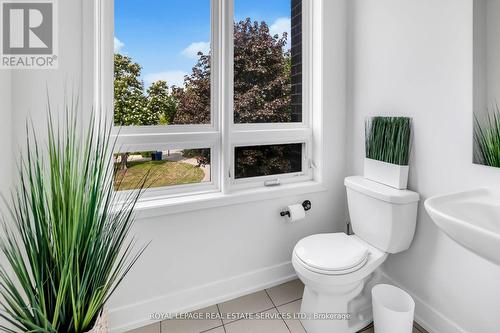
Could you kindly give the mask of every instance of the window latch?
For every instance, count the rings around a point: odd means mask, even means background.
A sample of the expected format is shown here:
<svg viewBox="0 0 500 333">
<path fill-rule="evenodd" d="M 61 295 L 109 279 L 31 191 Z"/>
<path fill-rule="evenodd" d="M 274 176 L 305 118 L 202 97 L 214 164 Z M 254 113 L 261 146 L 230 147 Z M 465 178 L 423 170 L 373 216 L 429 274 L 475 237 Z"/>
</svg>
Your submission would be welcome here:
<svg viewBox="0 0 500 333">
<path fill-rule="evenodd" d="M 275 178 L 277 179 L 268 180 L 264 182 L 264 186 L 269 187 L 276 186 L 280 185 L 280 180 L 279 178 Z"/>
<path fill-rule="evenodd" d="M 309 169 L 316 169 L 317 167 L 313 161 L 313 160 L 309 158 L 308 161 L 308 165 Z"/>
</svg>

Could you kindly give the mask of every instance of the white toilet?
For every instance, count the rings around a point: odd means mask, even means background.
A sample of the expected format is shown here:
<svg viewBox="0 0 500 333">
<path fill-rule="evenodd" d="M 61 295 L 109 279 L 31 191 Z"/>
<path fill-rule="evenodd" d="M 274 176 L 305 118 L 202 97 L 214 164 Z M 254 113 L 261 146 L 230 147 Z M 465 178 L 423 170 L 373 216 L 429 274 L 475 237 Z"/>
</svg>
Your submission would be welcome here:
<svg viewBox="0 0 500 333">
<path fill-rule="evenodd" d="M 292 262 L 298 276 L 305 286 L 301 309 L 301 313 L 308 314 L 308 319 L 302 321 L 307 333 L 347 333 L 356 332 L 366 326 L 372 321 L 371 301 L 371 288 L 378 282 L 375 270 L 384 262 L 388 254 L 401 252 L 408 249 L 413 239 L 416 223 L 419 195 L 413 191 L 395 189 L 359 176 L 345 178 L 351 226 L 355 235 L 349 236 L 344 233 L 320 234 L 310 236 L 300 240 L 294 248 Z M 351 314 L 347 318 L 344 314 Z"/>
</svg>

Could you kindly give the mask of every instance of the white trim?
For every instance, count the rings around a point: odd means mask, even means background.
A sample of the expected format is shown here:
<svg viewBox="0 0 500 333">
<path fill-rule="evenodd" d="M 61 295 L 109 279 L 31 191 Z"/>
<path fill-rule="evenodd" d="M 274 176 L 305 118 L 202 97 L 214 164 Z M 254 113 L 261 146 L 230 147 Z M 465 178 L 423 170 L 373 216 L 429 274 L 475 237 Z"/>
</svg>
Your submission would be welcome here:
<svg viewBox="0 0 500 333">
<path fill-rule="evenodd" d="M 231 143 L 231 125 L 233 117 L 232 112 L 234 107 L 233 98 L 233 89 L 227 88 L 233 86 L 234 74 L 233 62 L 234 56 L 234 44 L 233 40 L 234 32 L 234 23 L 233 19 L 234 13 L 234 1 L 219 0 L 221 3 L 221 30 L 222 50 L 220 59 L 222 68 L 221 72 L 222 76 L 222 82 L 228 82 L 228 84 L 220 86 L 222 96 L 221 113 L 222 126 L 221 151 L 221 188 L 224 193 L 228 193 L 230 186 L 230 170 L 232 162 L 232 155 L 230 151 Z M 229 64 L 224 67 L 223 64 Z"/>
<path fill-rule="evenodd" d="M 124 126 L 119 128 L 120 137 L 123 135 L 153 135 L 158 134 L 171 135 L 172 139 L 177 134 L 181 134 L 193 132 L 202 133 L 216 133 L 220 136 L 220 119 L 218 111 L 220 107 L 220 98 L 219 89 L 210 89 L 210 124 L 167 125 L 131 126 Z M 220 34 L 220 27 L 219 22 L 221 14 L 220 12 L 221 0 L 211 0 L 210 13 L 210 20 L 211 38 L 210 42 L 211 62 L 211 87 L 218 87 L 222 84 L 220 75 L 222 62 L 218 61 L 220 57 L 220 47 L 221 43 Z M 109 32 L 114 30 L 114 20 L 108 20 L 106 25 L 103 31 L 105 35 L 109 35 Z M 103 16 L 109 15 L 110 11 L 106 11 Z M 113 94 L 107 97 L 113 99 Z M 115 127 L 115 133 L 118 129 L 118 127 Z M 108 2 L 115 3 L 113 0 Z"/>
<path fill-rule="evenodd" d="M 293 173 L 275 174 L 272 175 L 235 179 L 236 171 L 236 167 L 234 163 L 231 167 L 231 192 L 246 189 L 266 186 L 265 182 L 269 180 L 279 180 L 280 186 L 287 184 L 308 181 L 312 180 L 312 175 L 311 168 L 308 164 L 309 158 L 308 150 L 310 150 L 310 142 L 309 138 L 302 140 L 298 138 L 294 139 L 285 139 L 278 141 L 267 141 L 254 143 L 249 145 L 247 144 L 233 144 L 230 151 L 234 152 L 237 147 L 247 147 L 264 145 L 297 144 L 302 144 L 302 150 L 301 171 Z"/>
<path fill-rule="evenodd" d="M 314 20 L 312 8 L 314 0 L 302 0 L 302 74 L 302 95 L 303 100 L 302 111 L 302 122 L 276 123 L 234 123 L 234 35 L 233 28 L 231 28 L 231 33 L 228 37 L 228 46 L 230 50 L 228 64 L 230 71 L 229 84 L 227 88 L 227 94 L 230 99 L 229 109 L 230 129 L 232 131 L 248 131 L 266 129 L 271 129 L 276 130 L 294 128 L 310 128 L 312 116 L 312 99 L 308 97 L 312 87 L 312 71 L 313 67 L 311 62 L 314 44 L 313 40 L 312 27 Z M 231 10 L 226 14 L 230 16 L 230 21 L 234 22 L 234 2 L 239 0 L 228 0 L 231 5 Z"/>
<path fill-rule="evenodd" d="M 458 324 L 453 321 L 427 303 L 418 296 L 394 280 L 382 269 L 380 271 L 382 279 L 386 281 L 390 284 L 398 287 L 406 291 L 415 300 L 415 321 L 426 330 L 433 333 L 446 333 L 450 332 L 457 333 L 470 333 L 461 328 Z"/>
<path fill-rule="evenodd" d="M 269 130 L 260 129 L 262 130 L 246 131 L 236 131 L 231 133 L 232 138 L 231 142 L 233 146 L 236 145 L 240 146 L 244 145 L 247 146 L 263 144 L 293 143 L 294 142 L 298 143 L 311 140 L 312 134 L 312 130 L 308 128 L 301 128 L 297 129 Z"/>
<path fill-rule="evenodd" d="M 112 109 L 113 93 L 113 45 L 114 29 L 112 20 L 105 20 L 105 14 L 114 12 L 114 1 L 91 0 L 82 2 L 82 17 L 83 23 L 82 44 L 83 54 L 82 71 L 83 101 L 84 110 L 95 110 L 96 114 L 96 123 L 100 119 L 110 124 L 113 119 Z M 107 70 L 108 75 L 104 74 Z"/>
<path fill-rule="evenodd" d="M 315 29 L 322 30 L 322 18 L 321 5 L 315 6 L 315 0 L 302 0 L 302 74 L 302 96 L 303 100 L 302 115 L 302 122 L 292 123 L 268 123 L 234 124 L 234 91 L 233 87 L 234 75 L 234 35 L 231 25 L 230 34 L 226 35 L 228 47 L 229 75 L 226 79 L 230 84 L 225 88 L 227 105 L 226 116 L 230 121 L 228 138 L 226 144 L 231 150 L 224 149 L 224 154 L 228 155 L 224 164 L 225 175 L 231 179 L 224 181 L 224 192 L 228 193 L 252 187 L 257 188 L 264 186 L 264 180 L 280 178 L 284 183 L 308 181 L 312 179 L 319 180 L 321 171 L 317 170 L 313 171 L 308 165 L 320 166 L 321 157 L 318 149 L 314 151 L 314 147 L 322 142 L 318 142 L 319 136 L 323 136 L 322 111 L 323 113 L 321 101 L 322 97 L 322 33 L 315 35 Z M 234 180 L 234 173 L 235 165 L 234 147 L 239 146 L 266 145 L 282 143 L 305 143 L 302 172 L 298 174 L 275 175 L 264 177 L 249 178 L 244 180 Z M 226 13 L 233 22 L 233 7 Z M 314 161 L 313 156 L 313 151 L 319 154 Z M 320 121 L 313 121 L 316 116 Z M 310 94 L 316 91 L 314 97 Z M 228 2 L 233 6 L 233 1 Z M 318 64 L 313 62 L 319 60 Z"/>
<path fill-rule="evenodd" d="M 113 107 L 114 85 L 113 77 L 114 73 L 114 29 L 113 20 L 106 20 L 104 13 L 114 13 L 114 1 L 102 1 L 96 0 L 98 9 L 96 13 L 99 24 L 96 32 L 98 47 L 95 48 L 96 66 L 96 104 L 99 111 L 106 113 L 100 117 L 112 123 L 113 121 Z"/>
<path fill-rule="evenodd" d="M 219 280 L 211 283 L 196 287 L 161 296 L 141 302 L 117 308 L 111 308 L 109 313 L 110 333 L 117 333 L 139 328 L 154 323 L 149 317 L 151 313 L 185 313 L 217 304 L 290 281 L 296 278 L 296 274 L 290 261 L 273 266 L 267 267 L 225 279 Z"/>
<path fill-rule="evenodd" d="M 219 169 L 219 148 L 217 144 L 205 144 L 198 142 L 184 142 L 186 143 L 172 144 L 161 143 L 150 145 L 152 144 L 135 144 L 125 145 L 113 153 L 122 152 L 153 151 L 161 151 L 177 149 L 210 149 L 210 181 L 188 184 L 149 188 L 144 193 L 141 200 L 147 200 L 168 196 L 168 197 L 197 195 L 201 193 L 214 192 L 219 192 L 219 174 L 214 171 Z M 134 191 L 132 190 L 118 191 L 119 198 L 126 198 Z"/>
<path fill-rule="evenodd" d="M 323 192 L 328 189 L 321 184 L 313 181 L 304 181 L 306 182 L 292 183 L 275 187 L 265 187 L 242 190 L 232 193 L 223 193 L 219 191 L 206 192 L 194 194 L 193 193 L 183 196 L 160 196 L 146 200 L 141 200 L 137 205 L 135 211 L 137 219 L 141 221 L 147 219 L 186 212 L 190 212 L 213 208 L 275 199 L 280 198 L 298 196 L 302 196 L 313 193 Z"/>
<path fill-rule="evenodd" d="M 311 67 L 311 91 L 304 92 L 304 96 L 311 97 L 311 110 L 310 114 L 311 120 L 312 138 L 313 144 L 311 148 L 311 163 L 314 167 L 313 172 L 313 179 L 318 182 L 323 182 L 325 146 L 324 145 L 324 139 L 325 125 L 323 120 L 324 114 L 323 96 L 326 94 L 323 82 L 323 60 L 324 62 L 323 54 L 324 32 L 324 20 L 329 18 L 325 18 L 324 15 L 329 15 L 323 11 L 323 2 L 328 0 L 321 0 L 319 1 L 312 1 L 309 8 L 312 18 L 311 30 L 309 35 L 313 44 L 312 48 L 310 61 Z"/>
<path fill-rule="evenodd" d="M 215 88 L 211 90 L 211 109 L 210 124 L 177 125 L 161 126 L 131 126 L 115 127 L 113 131 L 116 141 L 113 153 L 136 151 L 207 148 L 211 148 L 211 181 L 207 183 L 192 184 L 148 189 L 144 195 L 145 200 L 155 197 L 162 197 L 180 195 L 186 196 L 195 193 L 215 192 L 219 190 L 220 176 L 220 147 L 221 135 L 219 131 L 220 123 L 218 112 L 220 105 L 220 97 Z M 92 73 L 92 75 L 85 74 L 84 85 L 92 89 L 93 106 L 104 113 L 103 117 L 109 122 L 113 122 L 113 103 L 113 59 L 114 19 L 104 19 L 114 16 L 114 1 L 106 1 L 92 0 L 84 12 L 84 31 L 94 38 L 84 41 L 84 50 L 88 50 L 86 57 L 93 53 L 92 62 L 83 66 L 91 66 L 91 72 L 84 67 L 83 73 Z M 220 32 L 219 23 L 221 0 L 211 0 L 210 18 L 211 24 L 211 41 L 212 63 L 211 84 L 215 87 L 220 85 L 220 63 L 215 62 L 219 58 Z M 118 194 L 121 196 L 131 191 L 124 191 Z M 103 74 L 106 70 L 107 75 Z"/>
<path fill-rule="evenodd" d="M 277 130 L 298 129 L 309 128 L 310 126 L 305 122 L 291 122 L 287 123 L 256 123 L 236 124 L 232 124 L 232 131 L 236 132 L 241 131 L 248 131 L 271 130 Z"/>
<path fill-rule="evenodd" d="M 314 29 L 313 28 L 317 18 L 319 18 L 321 13 L 316 13 L 313 11 L 315 0 L 302 0 L 302 76 L 303 83 L 302 90 L 302 101 L 303 105 L 302 110 L 302 122 L 305 127 L 312 128 L 313 116 L 319 110 L 315 110 L 314 100 L 310 94 L 316 89 L 314 78 L 315 75 L 312 55 L 318 51 L 320 51 L 317 46 L 320 46 L 322 41 L 318 37 L 313 34 Z"/>
<path fill-rule="evenodd" d="M 217 129 L 213 125 L 207 124 L 193 124 L 191 125 L 159 125 L 137 126 L 129 126 L 115 127 L 114 131 L 119 131 L 119 135 L 143 135 L 166 134 L 180 134 L 188 132 L 209 133 L 218 133 Z"/>
<path fill-rule="evenodd" d="M 145 151 L 151 148 L 154 150 L 161 146 L 167 149 L 194 148 L 210 148 L 210 147 L 218 144 L 220 138 L 218 133 L 207 133 L 188 132 L 179 134 L 166 133 L 147 135 L 140 134 L 134 135 L 121 134 L 117 136 L 116 141 L 115 152 L 140 151 L 140 150 Z"/>
<path fill-rule="evenodd" d="M 209 145 L 212 150 L 212 188 L 199 188 L 200 191 L 209 191 L 215 187 L 224 193 L 229 193 L 240 189 L 230 178 L 234 155 L 234 146 L 263 144 L 296 143 L 305 142 L 304 170 L 305 174 L 274 177 L 287 178 L 285 182 L 303 182 L 313 179 L 317 182 L 321 181 L 323 152 L 322 95 L 322 20 L 321 1 L 303 0 L 302 28 L 303 42 L 303 100 L 302 123 L 256 124 L 233 124 L 233 79 L 234 75 L 233 60 L 234 48 L 233 17 L 234 5 L 233 0 L 211 0 L 211 49 L 212 53 L 211 98 L 211 124 L 201 125 L 135 126 L 121 128 L 117 144 L 117 151 L 145 150 L 149 147 L 189 148 L 193 147 L 204 148 Z M 114 20 L 108 18 L 113 16 L 114 1 L 93 0 L 83 5 L 84 15 L 84 87 L 91 92 L 92 104 L 96 109 L 104 112 L 104 116 L 108 122 L 113 122 L 113 113 L 108 111 L 113 109 L 113 56 Z M 176 191 L 171 187 L 154 192 L 162 198 L 179 193 L 179 186 Z M 247 182 L 243 188 L 251 187 L 262 188 L 264 179 L 254 179 L 254 183 Z M 218 151 L 212 147 L 220 147 Z M 191 200 L 196 201 L 196 195 Z"/>
<path fill-rule="evenodd" d="M 210 57 L 211 65 L 211 88 L 210 90 L 211 114 L 210 118 L 212 130 L 220 133 L 221 126 L 220 117 L 221 98 L 220 87 L 222 84 L 222 78 L 220 74 L 222 69 L 222 64 L 220 60 L 221 56 L 221 45 L 222 41 L 220 37 L 220 29 L 221 5 L 220 0 L 210 0 L 211 4 L 211 38 L 210 45 L 211 59 Z"/>
</svg>

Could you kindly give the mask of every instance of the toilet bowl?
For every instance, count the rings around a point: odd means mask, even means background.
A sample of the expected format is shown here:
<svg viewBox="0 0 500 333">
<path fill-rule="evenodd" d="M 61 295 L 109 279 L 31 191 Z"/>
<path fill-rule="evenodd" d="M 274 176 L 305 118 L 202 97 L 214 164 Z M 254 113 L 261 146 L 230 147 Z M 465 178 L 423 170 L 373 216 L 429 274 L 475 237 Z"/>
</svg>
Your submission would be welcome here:
<svg viewBox="0 0 500 333">
<path fill-rule="evenodd" d="M 371 323 L 370 306 L 371 299 L 362 293 L 376 268 L 380 266 L 388 255 L 355 236 L 349 236 L 343 233 L 334 233 L 332 234 L 322 234 L 309 236 L 298 242 L 293 252 L 292 263 L 299 278 L 304 283 L 305 287 L 301 309 L 301 313 L 307 314 L 307 319 L 303 320 L 303 324 L 308 332 L 356 332 Z M 321 314 L 331 316 L 326 319 L 321 320 Z M 315 242 L 315 246 L 308 246 Z M 346 314 L 352 316 L 347 319 Z M 351 302 L 356 298 L 356 302 Z M 355 319 L 351 317 L 355 314 Z M 338 315 L 335 319 L 333 315 Z"/>
<path fill-rule="evenodd" d="M 414 192 L 403 190 L 397 190 L 361 177 L 349 177 L 344 181 L 347 189 L 349 211 L 352 225 L 355 235 L 348 235 L 344 233 L 335 233 L 311 235 L 299 241 L 293 250 L 292 263 L 298 277 L 305 285 L 300 312 L 307 316 L 301 321 L 308 333 L 354 333 L 367 326 L 372 321 L 371 300 L 371 287 L 378 282 L 376 269 L 385 261 L 389 253 L 396 253 L 406 250 L 410 245 L 414 234 L 419 196 Z"/>
</svg>

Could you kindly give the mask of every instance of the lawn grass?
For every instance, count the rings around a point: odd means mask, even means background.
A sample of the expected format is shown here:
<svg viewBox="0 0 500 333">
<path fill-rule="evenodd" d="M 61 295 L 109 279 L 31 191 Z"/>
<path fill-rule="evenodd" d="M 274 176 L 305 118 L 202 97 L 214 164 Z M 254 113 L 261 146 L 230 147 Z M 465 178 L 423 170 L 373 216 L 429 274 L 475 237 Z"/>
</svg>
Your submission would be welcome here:
<svg viewBox="0 0 500 333">
<path fill-rule="evenodd" d="M 127 171 L 118 170 L 115 179 L 115 190 L 126 190 L 135 189 L 147 172 L 150 172 L 149 180 L 147 186 L 152 188 L 186 184 L 198 183 L 202 181 L 204 177 L 204 173 L 203 169 L 187 163 L 170 161 L 147 161 L 143 162 L 129 162 Z"/>
</svg>

